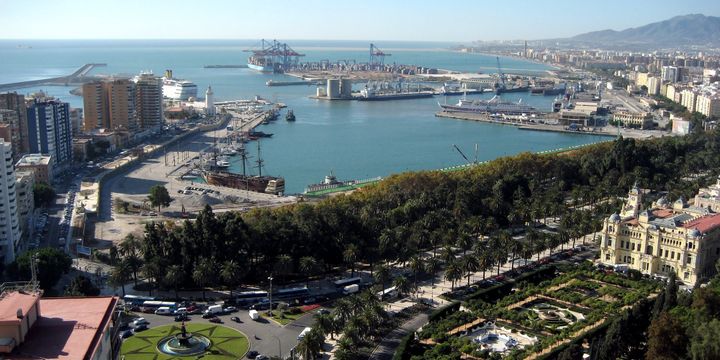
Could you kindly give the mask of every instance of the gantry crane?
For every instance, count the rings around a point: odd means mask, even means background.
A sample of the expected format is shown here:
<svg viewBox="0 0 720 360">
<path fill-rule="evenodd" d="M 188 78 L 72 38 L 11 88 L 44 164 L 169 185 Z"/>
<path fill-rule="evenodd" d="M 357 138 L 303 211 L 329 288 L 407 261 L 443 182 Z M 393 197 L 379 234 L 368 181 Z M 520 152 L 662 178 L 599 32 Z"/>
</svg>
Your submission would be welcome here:
<svg viewBox="0 0 720 360">
<path fill-rule="evenodd" d="M 385 56 L 391 56 L 391 54 L 386 53 L 381 50 L 372 43 L 370 45 L 370 60 L 369 62 L 370 66 L 384 66 L 385 58 Z"/>
</svg>

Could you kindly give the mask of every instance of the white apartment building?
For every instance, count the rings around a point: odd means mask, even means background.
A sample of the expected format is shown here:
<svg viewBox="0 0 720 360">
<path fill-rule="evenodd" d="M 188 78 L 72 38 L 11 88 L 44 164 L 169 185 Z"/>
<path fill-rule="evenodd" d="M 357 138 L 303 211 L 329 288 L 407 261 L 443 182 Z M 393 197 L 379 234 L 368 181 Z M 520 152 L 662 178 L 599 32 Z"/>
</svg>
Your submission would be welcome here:
<svg viewBox="0 0 720 360">
<path fill-rule="evenodd" d="M 16 257 L 21 237 L 21 232 L 19 224 L 16 191 L 16 183 L 14 165 L 12 154 L 12 147 L 11 143 L 7 143 L 0 139 L 0 255 L 5 264 L 12 262 Z"/>
</svg>

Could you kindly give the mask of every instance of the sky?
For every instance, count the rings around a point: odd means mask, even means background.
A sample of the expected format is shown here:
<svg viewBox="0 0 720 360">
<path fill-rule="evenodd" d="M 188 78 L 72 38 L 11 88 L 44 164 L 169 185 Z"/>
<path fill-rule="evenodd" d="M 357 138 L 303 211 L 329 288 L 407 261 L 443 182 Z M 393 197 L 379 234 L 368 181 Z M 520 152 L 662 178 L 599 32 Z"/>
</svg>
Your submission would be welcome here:
<svg viewBox="0 0 720 360">
<path fill-rule="evenodd" d="M 608 29 L 620 30 L 667 19 L 674 16 L 695 13 L 720 17 L 720 1 L 716 0 L 492 0 L 351 0 L 192 0 L 42 0 L 24 1 L 0 0 L 0 39 L 256 39 L 261 38 L 326 40 L 393 40 L 467 42 L 475 40 L 527 40 L 568 37 L 585 32 Z"/>
</svg>

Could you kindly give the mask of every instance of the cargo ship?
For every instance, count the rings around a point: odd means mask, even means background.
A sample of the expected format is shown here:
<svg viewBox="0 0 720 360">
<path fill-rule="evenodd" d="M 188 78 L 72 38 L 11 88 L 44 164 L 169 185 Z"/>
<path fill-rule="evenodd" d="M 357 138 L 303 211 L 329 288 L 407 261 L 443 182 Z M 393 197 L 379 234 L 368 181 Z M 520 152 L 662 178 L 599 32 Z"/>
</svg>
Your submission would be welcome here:
<svg viewBox="0 0 720 360">
<path fill-rule="evenodd" d="M 498 96 L 494 96 L 491 100 L 467 100 L 466 98 L 462 98 L 456 105 L 448 105 L 438 104 L 444 111 L 451 112 L 479 113 L 498 114 L 513 115 L 541 113 L 537 109 L 531 106 L 524 104 L 520 101 L 516 103 L 512 102 L 502 101 Z"/>
<path fill-rule="evenodd" d="M 360 91 L 360 97 L 357 97 L 357 100 L 362 101 L 379 101 L 394 100 L 411 99 L 433 97 L 434 93 L 430 91 L 407 91 L 409 92 L 391 91 L 380 92 L 370 89 L 364 89 Z"/>
<path fill-rule="evenodd" d="M 281 73 L 298 65 L 299 57 L 306 56 L 295 51 L 286 44 L 278 42 L 277 40 L 267 41 L 262 39 L 259 49 L 244 50 L 252 53 L 248 59 L 248 68 L 265 73 Z"/>
</svg>

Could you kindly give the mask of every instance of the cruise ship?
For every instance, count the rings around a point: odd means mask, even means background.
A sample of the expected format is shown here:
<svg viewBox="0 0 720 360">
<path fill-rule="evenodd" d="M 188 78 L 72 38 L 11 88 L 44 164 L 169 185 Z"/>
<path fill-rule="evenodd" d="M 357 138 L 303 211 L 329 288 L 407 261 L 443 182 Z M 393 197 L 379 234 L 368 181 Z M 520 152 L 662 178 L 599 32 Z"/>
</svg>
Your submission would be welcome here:
<svg viewBox="0 0 720 360">
<path fill-rule="evenodd" d="M 494 96 L 491 100 L 483 100 L 479 99 L 475 100 L 462 99 L 455 105 L 450 105 L 438 104 L 444 111 L 453 112 L 479 113 L 498 114 L 512 115 L 529 114 L 535 114 L 540 112 L 539 110 L 531 106 L 522 103 L 521 101 L 515 102 L 502 101 L 498 96 Z"/>
<path fill-rule="evenodd" d="M 163 79 L 163 97 L 175 100 L 186 100 L 191 97 L 196 98 L 197 96 L 197 85 L 190 81 L 173 78 L 171 70 L 166 70 Z"/>
</svg>

